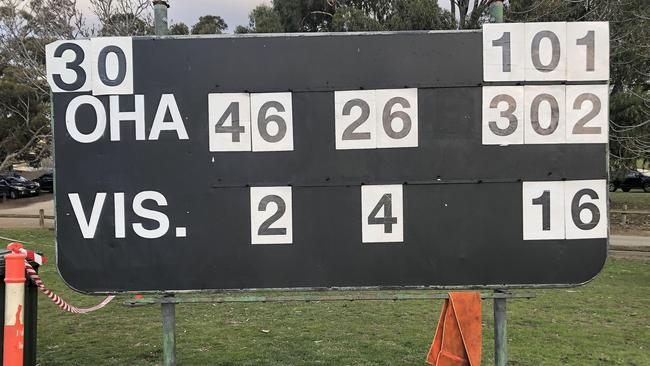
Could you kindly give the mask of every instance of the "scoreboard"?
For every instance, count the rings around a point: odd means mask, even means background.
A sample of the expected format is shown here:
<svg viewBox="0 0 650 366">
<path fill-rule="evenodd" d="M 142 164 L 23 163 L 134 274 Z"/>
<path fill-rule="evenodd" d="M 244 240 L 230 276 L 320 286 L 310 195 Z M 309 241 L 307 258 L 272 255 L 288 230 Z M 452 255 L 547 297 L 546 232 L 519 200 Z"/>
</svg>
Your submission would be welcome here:
<svg viewBox="0 0 650 366">
<path fill-rule="evenodd" d="M 482 31 L 288 34 L 199 37 L 115 37 L 57 41 L 47 46 L 47 78 L 52 90 L 55 159 L 57 263 L 62 278 L 74 289 L 88 293 L 242 289 L 530 287 L 572 286 L 587 282 L 601 270 L 607 255 L 607 191 L 609 40 L 608 23 L 564 23 L 488 24 Z"/>
</svg>

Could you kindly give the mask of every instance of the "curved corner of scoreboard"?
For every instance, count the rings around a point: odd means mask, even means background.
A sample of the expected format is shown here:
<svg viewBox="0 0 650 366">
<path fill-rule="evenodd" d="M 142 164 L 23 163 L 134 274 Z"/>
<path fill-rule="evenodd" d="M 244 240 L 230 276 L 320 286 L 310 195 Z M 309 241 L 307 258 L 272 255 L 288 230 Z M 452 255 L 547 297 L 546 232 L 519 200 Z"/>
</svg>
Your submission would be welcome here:
<svg viewBox="0 0 650 366">
<path fill-rule="evenodd" d="M 60 277 L 67 287 L 81 294 L 88 295 L 97 295 L 110 294 L 113 292 L 107 291 L 98 291 L 95 289 L 90 288 L 86 288 L 85 285 L 74 282 L 81 276 L 75 276 L 70 274 L 68 270 L 64 266 L 62 269 L 60 260 L 58 247 L 57 245 L 56 256 L 56 269 Z M 68 272 L 66 275 L 66 271 Z"/>
<path fill-rule="evenodd" d="M 95 292 L 90 291 L 92 290 L 82 288 L 82 286 L 75 284 L 69 278 L 71 277 L 66 277 L 63 270 L 62 269 L 59 264 L 58 256 L 57 255 L 56 268 L 58 273 L 60 277 L 66 286 L 71 289 L 78 293 L 86 295 L 93 295 L 98 294 Z"/>
<path fill-rule="evenodd" d="M 568 287 L 577 287 L 585 285 L 591 282 L 601 273 L 607 262 L 609 250 L 609 237 L 607 237 L 605 242 L 604 251 L 600 258 L 600 262 L 595 269 L 595 271 L 591 271 L 585 275 L 584 280 L 580 280 L 577 282 L 569 285 Z"/>
</svg>

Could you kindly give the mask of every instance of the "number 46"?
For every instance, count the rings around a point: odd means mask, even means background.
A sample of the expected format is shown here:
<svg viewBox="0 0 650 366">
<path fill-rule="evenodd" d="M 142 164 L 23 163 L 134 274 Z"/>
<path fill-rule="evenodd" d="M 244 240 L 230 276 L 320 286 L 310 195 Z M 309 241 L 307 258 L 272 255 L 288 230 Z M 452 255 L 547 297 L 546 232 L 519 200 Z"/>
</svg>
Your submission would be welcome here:
<svg viewBox="0 0 650 366">
<path fill-rule="evenodd" d="M 211 152 L 224 151 L 293 151 L 293 143 L 292 93 L 258 93 L 254 94 L 242 93 L 222 93 L 208 94 L 209 146 Z"/>
</svg>

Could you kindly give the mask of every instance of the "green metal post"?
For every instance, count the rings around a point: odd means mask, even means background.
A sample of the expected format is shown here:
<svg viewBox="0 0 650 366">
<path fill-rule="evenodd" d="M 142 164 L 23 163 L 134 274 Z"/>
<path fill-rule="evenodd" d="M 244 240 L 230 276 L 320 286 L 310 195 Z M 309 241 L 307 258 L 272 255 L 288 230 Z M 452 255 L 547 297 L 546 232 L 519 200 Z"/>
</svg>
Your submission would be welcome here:
<svg viewBox="0 0 650 366">
<path fill-rule="evenodd" d="M 169 7 L 167 1 L 161 0 L 153 0 L 154 10 L 155 34 L 159 36 L 166 35 L 168 34 L 168 23 L 167 10 Z"/>
<path fill-rule="evenodd" d="M 507 307 L 506 298 L 497 297 L 495 296 L 493 301 L 494 321 L 494 350 L 495 366 L 506 366 L 508 361 L 507 342 Z M 490 23 L 502 23 L 504 19 L 503 15 L 504 11 L 503 1 L 498 0 L 492 2 L 489 7 Z M 495 290 L 495 294 L 499 292 L 499 290 Z"/>
<path fill-rule="evenodd" d="M 161 311 L 163 334 L 163 366 L 176 366 L 176 351 L 175 347 L 176 343 L 176 334 L 175 311 L 175 303 L 161 303 Z"/>
<path fill-rule="evenodd" d="M 175 303 L 161 303 L 161 313 L 163 333 L 163 366 L 176 366 L 176 333 L 175 310 Z M 168 23 L 167 10 L 169 7 L 168 3 L 164 0 L 153 0 L 154 10 L 154 20 L 155 34 L 159 36 L 168 35 Z"/>
<path fill-rule="evenodd" d="M 506 298 L 499 298 L 495 297 L 493 301 L 494 315 L 494 344 L 495 366 L 506 366 L 508 358 L 507 345 L 507 327 Z"/>
<path fill-rule="evenodd" d="M 501 1 L 497 0 L 492 2 L 489 7 L 490 23 L 502 23 L 504 18 L 503 15 L 503 11 L 504 7 L 503 5 L 503 1 Z"/>
</svg>

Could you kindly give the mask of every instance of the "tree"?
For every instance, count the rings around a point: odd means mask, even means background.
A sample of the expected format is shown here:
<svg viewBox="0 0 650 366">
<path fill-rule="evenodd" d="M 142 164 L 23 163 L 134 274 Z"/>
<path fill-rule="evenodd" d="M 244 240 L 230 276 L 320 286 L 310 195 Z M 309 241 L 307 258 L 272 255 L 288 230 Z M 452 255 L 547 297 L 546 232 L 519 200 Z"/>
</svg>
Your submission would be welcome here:
<svg viewBox="0 0 650 366">
<path fill-rule="evenodd" d="M 192 26 L 191 34 L 220 34 L 229 27 L 224 20 L 219 16 L 210 15 L 206 15 L 200 17 L 198 22 Z"/>
<path fill-rule="evenodd" d="M 99 35 L 104 36 L 128 36 L 154 34 L 151 0 L 90 0 L 91 9 L 99 20 L 101 27 L 99 31 Z"/>
<path fill-rule="evenodd" d="M 485 21 L 485 17 L 490 5 L 494 0 L 450 0 L 451 16 L 452 21 L 457 29 L 465 29 L 480 28 L 482 23 Z M 535 0 L 527 2 L 530 4 L 544 3 L 544 0 Z M 458 21 L 456 24 L 456 9 L 458 9 Z"/>
<path fill-rule="evenodd" d="M 408 30 L 441 29 L 449 29 L 455 26 L 455 21 L 449 12 L 440 8 L 436 0 L 273 0 L 272 6 L 259 6 L 250 14 L 251 22 L 250 31 L 263 32 L 270 28 L 274 32 L 353 31 Z M 273 24 L 273 27 L 260 27 L 261 19 L 266 19 L 268 24 Z"/>
<path fill-rule="evenodd" d="M 45 81 L 45 45 L 56 39 L 88 36 L 83 31 L 83 18 L 76 8 L 75 0 L 0 0 L 0 171 L 8 170 L 16 160 L 26 160 L 31 163 L 37 163 L 40 159 L 50 154 L 50 126 L 49 89 Z"/>
<path fill-rule="evenodd" d="M 181 22 L 174 24 L 170 26 L 169 30 L 169 34 L 172 35 L 189 35 L 189 29 L 187 25 Z"/>
<path fill-rule="evenodd" d="M 634 168 L 638 159 L 650 160 L 650 51 L 650 3 L 646 0 L 622 0 L 618 1 L 600 0 L 576 0 L 568 2 L 561 0 L 548 0 L 532 4 L 512 1 L 507 8 L 505 15 L 507 20 L 516 22 L 577 21 L 610 21 L 610 163 L 613 168 L 627 167 Z"/>
<path fill-rule="evenodd" d="M 251 11 L 249 18 L 249 27 L 247 28 L 247 32 L 265 33 L 275 33 L 284 32 L 284 28 L 281 22 L 279 14 L 272 8 L 266 5 L 259 5 Z"/>
<path fill-rule="evenodd" d="M 336 5 L 336 0 L 273 0 L 273 9 L 278 15 L 283 28 L 285 32 L 306 32 L 323 31 L 328 30 Z"/>
<path fill-rule="evenodd" d="M 91 9 L 100 21 L 100 27 L 95 29 L 86 27 L 84 18 L 78 8 L 75 0 L 0 0 L 0 171 L 8 170 L 16 161 L 27 161 L 32 164 L 38 164 L 40 159 L 48 156 L 51 150 L 50 111 L 49 88 L 45 80 L 45 45 L 57 39 L 72 39 L 97 35 L 125 36 L 148 34 L 152 33 L 151 1 L 147 0 L 90 0 Z"/>
<path fill-rule="evenodd" d="M 240 25 L 238 25 L 235 30 L 234 33 L 237 34 L 241 34 L 252 33 L 251 29 L 248 27 Z"/>
<path fill-rule="evenodd" d="M 357 31 L 379 31 L 386 30 L 386 26 L 376 19 L 369 15 L 363 10 L 355 7 L 347 5 L 339 7 L 333 16 L 332 25 L 332 31 L 340 32 Z"/>
<path fill-rule="evenodd" d="M 403 30 L 427 30 L 450 29 L 454 28 L 454 21 L 451 14 L 447 11 L 442 9 L 438 6 L 437 0 L 398 0 L 394 2 L 392 11 L 387 21 L 390 30 L 396 31 Z"/>
</svg>

